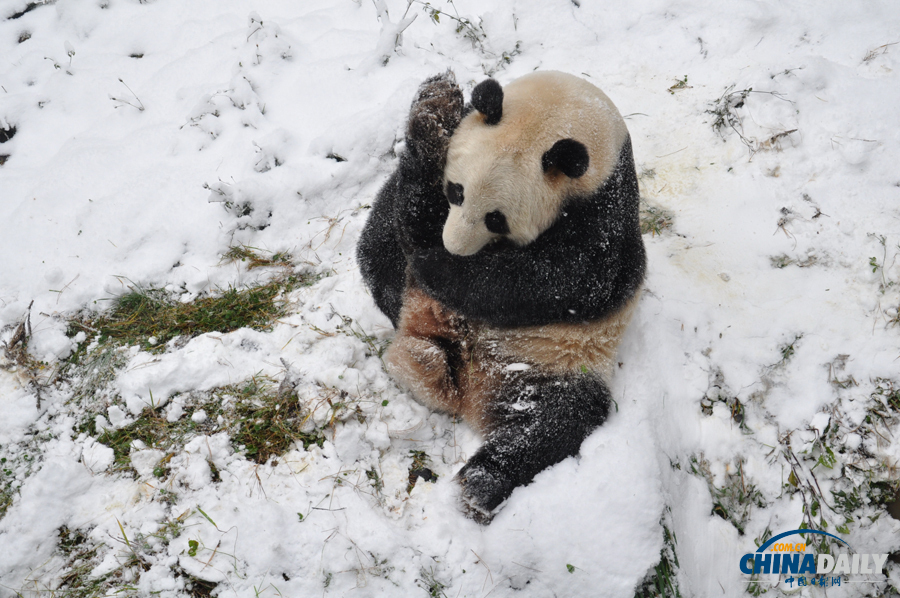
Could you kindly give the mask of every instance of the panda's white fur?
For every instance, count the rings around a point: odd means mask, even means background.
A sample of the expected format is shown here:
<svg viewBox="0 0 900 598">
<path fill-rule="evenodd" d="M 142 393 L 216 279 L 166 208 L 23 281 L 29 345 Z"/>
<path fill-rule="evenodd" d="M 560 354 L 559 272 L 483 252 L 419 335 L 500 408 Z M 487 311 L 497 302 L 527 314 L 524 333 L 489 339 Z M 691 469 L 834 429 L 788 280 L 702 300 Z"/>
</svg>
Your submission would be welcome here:
<svg viewBox="0 0 900 598">
<path fill-rule="evenodd" d="M 556 71 L 540 71 L 522 77 L 503 87 L 502 118 L 496 125 L 485 125 L 485 115 L 475 110 L 463 119 L 450 141 L 445 170 L 445 183 L 462 184 L 465 198 L 461 206 L 452 205 L 443 231 L 444 247 L 455 255 L 473 255 L 499 236 L 485 228 L 485 215 L 498 209 L 505 215 L 510 231 L 506 237 L 521 246 L 533 241 L 557 219 L 563 201 L 567 198 L 591 194 L 610 176 L 616 166 L 621 147 L 629 135 L 624 121 L 613 103 L 600 89 L 580 77 Z M 586 146 L 590 159 L 587 171 L 581 177 L 547 176 L 541 168 L 541 157 L 557 140 L 572 138 Z"/>
</svg>

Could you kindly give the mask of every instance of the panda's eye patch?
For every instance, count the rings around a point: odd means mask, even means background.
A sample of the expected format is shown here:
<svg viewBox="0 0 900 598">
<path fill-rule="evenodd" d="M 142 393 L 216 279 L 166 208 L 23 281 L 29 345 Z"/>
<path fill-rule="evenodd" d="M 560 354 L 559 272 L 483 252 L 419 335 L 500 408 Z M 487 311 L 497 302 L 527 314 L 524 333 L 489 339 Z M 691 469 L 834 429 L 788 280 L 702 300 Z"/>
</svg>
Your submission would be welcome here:
<svg viewBox="0 0 900 598">
<path fill-rule="evenodd" d="M 504 235 L 509 233 L 509 227 L 505 215 L 499 211 L 493 211 L 485 215 L 485 224 L 487 229 L 492 233 Z"/>
<path fill-rule="evenodd" d="M 458 183 L 448 183 L 446 194 L 449 202 L 453 205 L 460 206 L 463 204 L 464 198 L 464 190 L 462 185 Z"/>
</svg>

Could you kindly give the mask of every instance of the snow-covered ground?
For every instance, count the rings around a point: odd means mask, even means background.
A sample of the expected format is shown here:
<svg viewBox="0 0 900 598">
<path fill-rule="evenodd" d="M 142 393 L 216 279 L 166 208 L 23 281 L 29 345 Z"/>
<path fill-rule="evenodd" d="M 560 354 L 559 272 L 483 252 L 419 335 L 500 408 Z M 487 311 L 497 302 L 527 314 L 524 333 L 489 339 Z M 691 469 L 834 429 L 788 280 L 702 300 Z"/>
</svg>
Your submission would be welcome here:
<svg viewBox="0 0 900 598">
<path fill-rule="evenodd" d="M 0 373 L 0 487 L 13 501 L 0 521 L 0 596 L 69 595 L 79 566 L 94 580 L 115 572 L 105 591 L 147 595 L 294 596 L 630 596 L 666 553 L 682 596 L 740 596 L 747 590 L 813 596 L 889 596 L 900 586 L 900 567 L 890 562 L 884 575 L 851 576 L 839 587 L 797 589 L 771 575 L 749 584 L 737 562 L 766 538 L 807 524 L 840 535 L 859 553 L 900 551 L 900 527 L 877 494 L 898 478 L 900 397 L 900 147 L 900 6 L 894 2 L 766 2 L 511 0 L 270 1 L 2 0 L 0 21 L 0 340 L 10 343 L 32 300 L 30 354 L 47 365 L 39 372 L 6 361 Z M 457 509 L 453 475 L 480 442 L 465 424 L 424 409 L 394 385 L 360 336 L 388 340 L 392 331 L 361 283 L 353 249 L 375 194 L 395 164 L 409 102 L 421 80 L 450 67 L 467 90 L 491 74 L 503 83 L 539 68 L 577 73 L 603 88 L 627 118 L 647 209 L 672 223 L 646 238 L 650 267 L 645 293 L 621 349 L 613 390 L 617 413 L 582 446 L 581 455 L 547 470 L 514 494 L 488 528 L 469 521 Z M 328 438 L 259 465 L 234 450 L 225 430 L 196 435 L 168 461 L 168 475 L 155 471 L 164 452 L 135 442 L 127 471 L 113 466 L 114 450 L 83 429 L 84 402 L 73 400 L 77 378 L 41 387 L 82 339 L 65 335 L 69 317 L 103 308 L 133 285 L 165 289 L 185 300 L 266 280 L 273 270 L 222 260 L 229 248 L 243 245 L 261 252 L 290 252 L 296 271 L 317 275 L 316 283 L 290 293 L 291 309 L 271 330 L 209 333 L 153 354 L 131 348 L 112 382 L 94 398 L 104 403 L 97 430 L 127 428 L 151 405 L 171 421 L 204 421 L 188 398 L 261 376 L 289 380 Z M 412 451 L 424 451 L 439 479 L 407 490 Z M 336 410 L 327 397 L 339 396 L 348 409 Z"/>
</svg>

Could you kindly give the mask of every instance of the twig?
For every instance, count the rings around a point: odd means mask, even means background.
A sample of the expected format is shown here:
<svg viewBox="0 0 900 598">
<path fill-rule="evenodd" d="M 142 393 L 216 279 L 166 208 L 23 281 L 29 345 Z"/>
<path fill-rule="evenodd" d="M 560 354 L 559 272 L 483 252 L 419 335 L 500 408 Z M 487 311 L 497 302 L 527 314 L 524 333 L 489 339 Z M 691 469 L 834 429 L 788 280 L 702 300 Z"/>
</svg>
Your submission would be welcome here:
<svg viewBox="0 0 900 598">
<path fill-rule="evenodd" d="M 110 99 L 116 101 L 129 105 L 133 107 L 142 112 L 146 109 L 142 102 L 139 98 L 128 85 L 124 82 L 122 78 L 117 79 L 123 84 L 134 97 L 138 104 L 138 106 L 127 100 L 110 95 Z M 116 106 L 117 109 L 120 106 Z"/>
<path fill-rule="evenodd" d="M 380 58 L 382 66 L 386 66 L 392 53 L 397 51 L 402 41 L 402 34 L 415 20 L 419 14 L 415 14 L 411 17 L 406 17 L 413 2 L 409 2 L 403 16 L 397 24 L 391 22 L 385 0 L 373 0 L 377 15 L 382 24 L 381 37 L 393 35 L 393 46 L 389 51 L 380 40 L 378 49 L 382 55 Z"/>
</svg>

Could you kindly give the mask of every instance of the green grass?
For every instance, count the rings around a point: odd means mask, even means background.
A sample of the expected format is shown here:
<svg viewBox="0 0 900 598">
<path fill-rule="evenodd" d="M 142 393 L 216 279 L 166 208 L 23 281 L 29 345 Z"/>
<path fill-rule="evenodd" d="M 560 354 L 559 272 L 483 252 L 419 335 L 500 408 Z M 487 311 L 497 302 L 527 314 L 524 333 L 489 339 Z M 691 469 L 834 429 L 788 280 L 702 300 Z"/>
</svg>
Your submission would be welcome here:
<svg viewBox="0 0 900 598">
<path fill-rule="evenodd" d="M 217 420 L 219 415 L 227 416 L 228 411 L 222 407 L 222 399 L 220 395 L 225 389 L 216 389 L 209 392 L 190 394 L 184 404 L 186 415 L 173 422 L 169 422 L 160 408 L 150 407 L 145 408 L 132 423 L 117 429 L 97 429 L 96 416 L 104 412 L 103 402 L 88 408 L 77 431 L 97 437 L 97 441 L 113 449 L 114 453 L 113 470 L 126 471 L 131 468 L 130 453 L 135 442 L 141 442 L 149 448 L 161 450 L 167 453 L 154 472 L 157 478 L 164 479 L 169 476 L 167 462 L 193 438 L 202 434 L 210 435 L 222 429 Z M 207 419 L 202 422 L 195 422 L 189 415 L 201 409 L 207 413 Z"/>
<path fill-rule="evenodd" d="M 666 90 L 673 96 L 676 90 L 689 89 L 692 87 L 688 85 L 688 77 L 686 74 L 681 80 L 676 78 L 676 82 Z"/>
<path fill-rule="evenodd" d="M 93 576 L 92 572 L 103 558 L 104 546 L 93 541 L 88 537 L 89 530 L 73 529 L 63 526 L 58 531 L 57 552 L 66 560 L 66 569 L 60 580 L 59 586 L 54 590 L 47 589 L 47 594 L 59 598 L 97 598 L 115 595 L 127 596 L 137 594 L 136 584 L 141 572 L 145 569 L 135 556 L 110 572 L 99 576 Z"/>
<path fill-rule="evenodd" d="M 138 532 L 132 539 L 124 535 L 124 529 L 120 528 L 122 535 L 116 543 L 108 545 L 90 538 L 90 529 L 71 529 L 65 526 L 58 529 L 56 554 L 64 559 L 65 563 L 57 588 L 28 587 L 16 595 L 44 594 L 58 598 L 105 598 L 113 596 L 138 596 L 137 586 L 141 575 L 150 568 L 148 556 L 155 550 L 147 539 L 155 538 L 167 544 L 183 532 L 185 521 L 194 511 L 185 511 L 180 517 L 165 521 L 155 533 L 145 535 Z M 182 578 L 188 597 L 210 597 L 218 584 L 196 578 L 188 574 L 178 565 L 172 569 L 176 579 Z M 108 573 L 94 577 L 93 572 L 111 550 L 117 550 L 119 566 Z"/>
<path fill-rule="evenodd" d="M 767 506 L 766 500 L 762 493 L 744 475 L 742 461 L 736 459 L 735 464 L 725 476 L 724 483 L 720 486 L 715 485 L 713 475 L 710 470 L 708 461 L 701 457 L 691 456 L 689 472 L 702 478 L 707 482 L 713 502 L 712 514 L 716 515 L 729 522 L 733 525 L 740 535 L 744 535 L 746 525 L 752 514 L 753 506 L 761 509 Z"/>
<path fill-rule="evenodd" d="M 720 97 L 712 103 L 710 108 L 705 112 L 713 116 L 712 128 L 724 138 L 728 129 L 733 130 L 748 146 L 753 144 L 743 136 L 742 118 L 738 112 L 745 104 L 753 89 L 749 88 L 733 92 L 734 84 L 726 89 Z"/>
<path fill-rule="evenodd" d="M 79 403 L 85 413 L 77 431 L 87 433 L 114 450 L 114 470 L 125 471 L 131 469 L 130 454 L 136 442 L 167 453 L 153 472 L 161 480 L 169 476 L 169 461 L 190 439 L 202 434 L 228 432 L 235 449 L 259 464 L 288 451 L 294 441 L 300 441 L 305 448 L 314 443 L 320 446 L 324 439 L 321 430 L 301 432 L 309 417 L 294 391 L 284 392 L 267 377 L 257 376 L 241 383 L 204 392 L 191 393 L 182 401 L 187 415 L 172 423 L 154 405 L 143 410 L 131 424 L 117 429 L 96 429 L 96 418 L 120 400 L 111 385 L 120 369 L 127 361 L 130 347 L 137 346 L 149 352 L 163 352 L 169 341 L 177 338 L 185 340 L 209 332 L 225 333 L 244 327 L 265 331 L 289 311 L 286 294 L 298 287 L 311 284 L 315 279 L 290 273 L 290 256 L 284 253 L 262 258 L 252 247 L 231 247 L 226 259 L 249 261 L 249 268 L 269 266 L 284 267 L 284 271 L 269 282 L 245 288 L 230 288 L 220 293 L 185 302 L 163 289 L 132 286 L 129 292 L 117 298 L 109 311 L 70 320 L 69 331 L 70 336 L 85 333 L 78 349 L 64 364 L 60 378 L 72 383 L 74 401 Z M 346 405 L 339 399 L 333 402 L 327 396 L 332 413 L 330 425 Z M 195 422 L 189 415 L 201 408 L 208 414 L 204 422 Z M 219 470 L 211 463 L 212 480 L 219 481 Z M 354 329 L 345 320 L 345 325 L 356 334 L 362 334 Z M 0 509 L 7 499 L 0 493 Z"/>
<path fill-rule="evenodd" d="M 11 507 L 15 497 L 18 493 L 17 479 L 13 470 L 6 457 L 0 458 L 0 521 L 4 517 L 10 506 Z"/>
<path fill-rule="evenodd" d="M 12 504 L 17 491 L 7 486 L 0 489 L 0 519 L 1 521 Z"/>
<path fill-rule="evenodd" d="M 890 411 L 900 412 L 900 385 L 895 384 L 893 380 L 883 378 L 879 378 L 875 380 L 876 385 L 871 397 L 874 400 L 885 405 Z"/>
<path fill-rule="evenodd" d="M 660 553 L 660 561 L 653 569 L 635 591 L 634 598 L 681 598 L 676 575 L 679 564 L 675 548 L 677 542 L 674 534 L 663 523 L 664 545 Z"/>
<path fill-rule="evenodd" d="M 4 517 L 14 502 L 24 482 L 32 473 L 40 468 L 42 445 L 50 439 L 45 433 L 33 438 L 26 443 L 4 445 L 0 448 L 4 449 L 0 458 L 0 521 Z"/>
<path fill-rule="evenodd" d="M 433 569 L 426 570 L 424 568 L 420 570 L 420 577 L 417 581 L 417 585 L 423 589 L 430 598 L 447 598 L 447 594 L 443 591 L 448 587 L 436 578 Z"/>
<path fill-rule="evenodd" d="M 190 395 L 184 404 L 187 414 L 203 409 L 208 416 L 204 422 L 195 422 L 188 414 L 173 422 L 168 421 L 160 409 L 146 407 L 132 424 L 116 429 L 96 430 L 94 415 L 89 414 L 80 430 L 97 437 L 97 441 L 114 450 L 114 470 L 125 471 L 131 468 L 130 453 L 135 442 L 139 441 L 148 447 L 164 451 L 166 455 L 155 468 L 154 475 L 164 481 L 169 475 L 169 460 L 193 438 L 202 434 L 210 435 L 222 431 L 229 433 L 233 447 L 248 459 L 261 464 L 288 451 L 296 440 L 306 448 L 313 444 L 321 446 L 325 439 L 322 430 L 300 431 L 309 417 L 294 393 L 281 393 L 271 379 L 263 376 L 256 376 L 242 383 Z M 219 481 L 219 472 L 214 463 L 209 463 L 213 482 Z M 331 405 L 334 415 L 346 406 L 338 402 Z"/>
<path fill-rule="evenodd" d="M 305 450 L 313 443 L 321 447 L 324 441 L 324 436 L 320 430 L 308 433 L 300 432 L 309 416 L 302 408 L 295 393 L 279 393 L 270 379 L 262 377 L 256 377 L 242 384 L 231 387 L 225 391 L 237 399 L 231 416 L 232 438 L 233 444 L 242 450 L 247 458 L 258 463 L 265 463 L 271 457 L 286 453 L 294 441 L 301 441 Z M 332 405 L 333 413 L 343 408 L 344 404 L 336 403 Z"/>
<path fill-rule="evenodd" d="M 72 386 L 72 401 L 88 400 L 92 401 L 99 396 L 106 387 L 115 380 L 118 369 L 127 363 L 127 349 L 113 343 L 90 347 L 89 343 L 84 341 L 62 366 L 60 370 L 60 377 L 71 380 Z"/>
<path fill-rule="evenodd" d="M 671 228 L 673 224 L 673 216 L 670 212 L 659 206 L 649 204 L 645 201 L 641 201 L 640 214 L 639 213 L 641 234 L 649 234 L 653 236 L 661 235 L 665 231 Z"/>
<path fill-rule="evenodd" d="M 830 409 L 830 421 L 813 441 L 799 445 L 796 449 L 786 443 L 781 445 L 781 452 L 790 468 L 783 490 L 787 495 L 801 498 L 803 512 L 800 527 L 847 535 L 855 528 L 877 520 L 895 507 L 900 494 L 900 485 L 895 464 L 888 459 L 874 457 L 867 446 L 867 442 L 890 442 L 891 430 L 895 428 L 900 407 L 900 393 L 894 380 L 875 379 L 868 399 L 867 414 L 860 424 L 844 411 L 840 402 Z M 819 552 L 829 552 L 838 546 L 836 542 L 827 538 L 815 539 Z M 858 446 L 851 448 L 844 443 L 847 431 L 857 434 L 864 439 Z M 829 495 L 825 495 L 817 477 L 825 476 L 834 480 L 831 486 L 824 488 Z M 840 387 L 847 390 L 856 389 L 857 384 Z M 835 478 L 835 472 L 840 472 L 840 477 Z"/>
<path fill-rule="evenodd" d="M 129 292 L 115 299 L 112 309 L 94 318 L 77 319 L 70 322 L 69 333 L 73 336 L 82 330 L 88 335 L 82 346 L 87 347 L 90 341 L 96 339 L 100 345 L 110 342 L 120 345 L 137 345 L 150 352 L 162 352 L 167 342 L 177 337 L 188 339 L 204 333 L 213 332 L 225 333 L 245 327 L 266 331 L 279 318 L 287 314 L 287 304 L 283 294 L 312 281 L 308 278 L 290 275 L 261 285 L 244 288 L 229 288 L 217 295 L 200 298 L 189 302 L 182 302 L 163 289 L 133 286 Z M 75 353 L 74 359 L 82 358 L 83 354 Z"/>
<path fill-rule="evenodd" d="M 140 441 L 149 448 L 161 450 L 167 453 L 154 472 L 157 478 L 164 479 L 168 476 L 168 462 L 175 453 L 179 452 L 188 441 L 198 435 L 214 433 L 220 429 L 216 417 L 227 412 L 220 405 L 222 400 L 213 393 L 197 395 L 203 399 L 191 399 L 186 407 L 188 414 L 204 408 L 208 416 L 205 422 L 197 423 L 189 415 L 172 422 L 168 421 L 160 409 L 148 407 L 143 410 L 133 423 L 117 429 L 96 430 L 95 416 L 88 414 L 80 430 L 97 437 L 97 441 L 113 449 L 114 453 L 114 470 L 126 471 L 131 467 L 130 452 L 135 442 Z"/>
<path fill-rule="evenodd" d="M 166 420 L 164 415 L 153 409 L 147 408 L 140 415 L 133 424 L 119 429 L 102 431 L 97 438 L 97 441 L 113 449 L 114 453 L 114 465 L 116 469 L 127 469 L 131 466 L 130 455 L 132 444 L 136 441 L 141 441 L 150 448 L 167 449 L 174 449 L 175 445 L 183 438 L 183 434 L 176 432 L 178 422 L 171 424 Z"/>
<path fill-rule="evenodd" d="M 793 357 L 795 355 L 797 343 L 805 336 L 801 333 L 799 334 L 795 334 L 793 339 L 791 341 L 779 346 L 778 350 L 782 359 L 772 366 L 773 367 L 785 366 Z"/>
<path fill-rule="evenodd" d="M 163 289 L 133 286 L 129 292 L 117 298 L 109 311 L 70 320 L 69 333 L 72 337 L 82 331 L 85 336 L 77 350 L 60 368 L 60 378 L 72 384 L 72 399 L 85 410 L 78 431 L 90 434 L 114 450 L 116 470 L 127 470 L 130 466 L 130 452 L 135 441 L 174 455 L 192 437 L 224 430 L 229 432 L 236 447 L 240 446 L 248 458 L 263 463 L 271 456 L 285 452 L 293 440 L 321 443 L 320 434 L 306 435 L 296 431 L 301 415 L 297 395 L 276 392 L 270 380 L 258 377 L 241 384 L 190 395 L 185 403 L 187 410 L 204 409 L 209 418 L 200 424 L 187 417 L 171 423 L 155 408 L 146 408 L 131 425 L 113 430 L 96 430 L 96 415 L 105 414 L 107 406 L 118 401 L 115 390 L 110 386 L 129 355 L 128 347 L 137 346 L 149 352 L 163 352 L 169 341 L 178 338 L 185 340 L 207 332 L 225 333 L 245 327 L 264 331 L 288 312 L 289 306 L 285 296 L 294 289 L 311 283 L 314 279 L 286 272 L 267 283 L 244 288 L 230 288 L 220 293 L 185 302 Z M 227 256 L 251 260 L 251 268 L 266 265 L 288 266 L 289 255 L 277 254 L 270 259 L 261 258 L 248 247 L 232 247 Z M 167 478 L 167 466 L 161 464 L 157 477 Z M 227 409 L 221 406 L 226 395 L 234 398 Z M 211 465 L 214 481 L 219 472 Z M 0 509 L 5 497 L 0 493 Z"/>
</svg>

